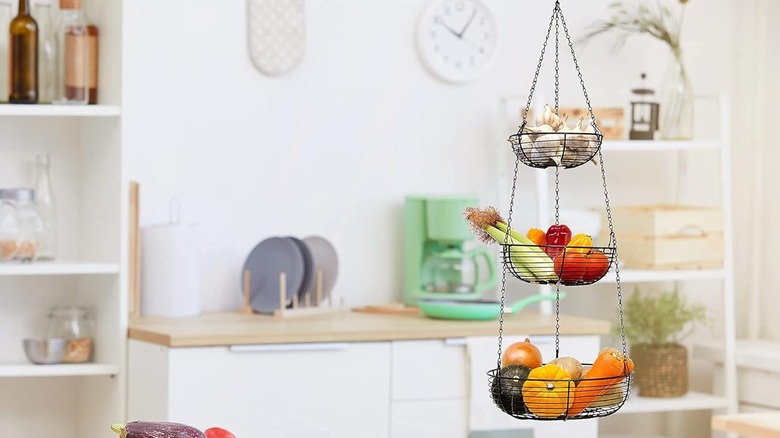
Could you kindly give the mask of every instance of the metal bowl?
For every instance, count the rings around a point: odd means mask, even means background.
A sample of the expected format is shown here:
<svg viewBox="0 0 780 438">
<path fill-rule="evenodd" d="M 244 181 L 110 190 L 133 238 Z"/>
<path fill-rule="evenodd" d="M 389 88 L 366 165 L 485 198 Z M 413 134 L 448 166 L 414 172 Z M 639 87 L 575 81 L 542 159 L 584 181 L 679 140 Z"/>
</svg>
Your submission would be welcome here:
<svg viewBox="0 0 780 438">
<path fill-rule="evenodd" d="M 62 338 L 29 338 L 23 340 L 24 351 L 28 359 L 35 364 L 57 364 L 62 362 L 66 352 L 67 340 Z"/>
</svg>

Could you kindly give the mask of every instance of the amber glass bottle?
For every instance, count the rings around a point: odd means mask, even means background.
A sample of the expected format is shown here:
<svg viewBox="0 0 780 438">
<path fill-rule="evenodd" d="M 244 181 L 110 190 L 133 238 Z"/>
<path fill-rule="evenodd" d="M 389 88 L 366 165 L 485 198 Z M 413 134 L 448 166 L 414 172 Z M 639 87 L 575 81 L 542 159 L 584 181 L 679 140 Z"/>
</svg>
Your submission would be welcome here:
<svg viewBox="0 0 780 438">
<path fill-rule="evenodd" d="M 9 26 L 9 103 L 38 103 L 38 30 L 37 23 L 30 14 L 29 0 L 19 0 L 18 13 Z"/>
</svg>

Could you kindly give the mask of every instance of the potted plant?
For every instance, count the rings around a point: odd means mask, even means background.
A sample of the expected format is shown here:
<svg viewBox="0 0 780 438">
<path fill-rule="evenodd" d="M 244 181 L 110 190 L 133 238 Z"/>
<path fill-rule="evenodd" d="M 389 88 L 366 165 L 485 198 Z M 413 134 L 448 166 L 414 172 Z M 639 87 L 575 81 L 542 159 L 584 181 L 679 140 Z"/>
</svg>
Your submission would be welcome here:
<svg viewBox="0 0 780 438">
<path fill-rule="evenodd" d="M 691 334 L 696 325 L 707 321 L 706 307 L 701 304 L 689 303 L 677 290 L 646 293 L 637 290 L 623 303 L 623 314 L 625 335 L 630 346 L 631 357 L 635 364 L 634 386 L 639 388 L 639 395 L 649 397 L 675 397 L 685 395 L 688 390 L 688 355 L 687 348 L 681 344 L 682 340 Z"/>
</svg>

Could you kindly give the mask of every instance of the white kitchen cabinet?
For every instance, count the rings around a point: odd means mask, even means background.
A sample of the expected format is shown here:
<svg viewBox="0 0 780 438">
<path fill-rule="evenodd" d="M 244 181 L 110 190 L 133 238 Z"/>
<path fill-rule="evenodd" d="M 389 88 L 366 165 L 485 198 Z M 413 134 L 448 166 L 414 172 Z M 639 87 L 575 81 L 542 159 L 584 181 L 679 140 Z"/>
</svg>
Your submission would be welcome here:
<svg viewBox="0 0 780 438">
<path fill-rule="evenodd" d="M 468 433 L 468 384 L 469 380 L 465 344 L 463 339 L 447 339 L 443 340 L 392 341 L 391 391 L 392 401 L 391 407 L 390 434 L 391 438 L 400 438 L 418 436 L 424 431 L 424 436 L 434 438 L 466 437 Z"/>
<path fill-rule="evenodd" d="M 110 436 L 109 424 L 125 420 L 125 370 L 127 319 L 125 264 L 126 211 L 122 167 L 121 79 L 120 75 L 122 4 L 121 0 L 87 1 L 88 15 L 100 30 L 99 79 L 100 105 L 22 105 L 0 104 L 0 130 L 3 134 L 0 146 L 0 187 L 34 187 L 33 165 L 36 153 L 49 153 L 51 177 L 57 210 L 57 260 L 25 264 L 0 264 L 0 435 L 14 437 L 28 436 L 73 438 Z M 94 351 L 92 363 L 67 365 L 33 365 L 23 353 L 22 338 L 45 335 L 48 308 L 69 303 L 85 306 L 93 323 Z"/>
<path fill-rule="evenodd" d="M 130 340 L 128 415 L 130 419 L 142 419 L 150 421 L 177 421 L 203 429 L 214 426 L 224 426 L 240 437 L 386 437 L 389 431 L 390 393 L 390 342 L 294 344 L 272 344 L 223 347 L 171 348 Z"/>
</svg>

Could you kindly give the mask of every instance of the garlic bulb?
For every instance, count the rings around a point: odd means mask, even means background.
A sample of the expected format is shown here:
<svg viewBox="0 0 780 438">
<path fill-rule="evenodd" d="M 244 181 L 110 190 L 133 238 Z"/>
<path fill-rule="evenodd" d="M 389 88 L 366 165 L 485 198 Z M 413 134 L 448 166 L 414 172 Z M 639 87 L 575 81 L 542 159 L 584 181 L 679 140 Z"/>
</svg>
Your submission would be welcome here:
<svg viewBox="0 0 780 438">
<path fill-rule="evenodd" d="M 561 163 L 561 159 L 564 153 L 563 138 L 563 134 L 547 134 L 539 136 L 534 143 L 535 154 L 534 159 L 539 158 L 538 162 L 544 163 L 548 159 L 552 160 L 558 167 Z"/>
<path fill-rule="evenodd" d="M 550 126 L 554 128 L 558 126 L 560 122 L 560 118 L 554 113 L 549 105 L 545 103 L 545 109 L 542 114 L 539 115 L 536 120 L 537 127 L 541 126 L 546 125 Z"/>
</svg>

